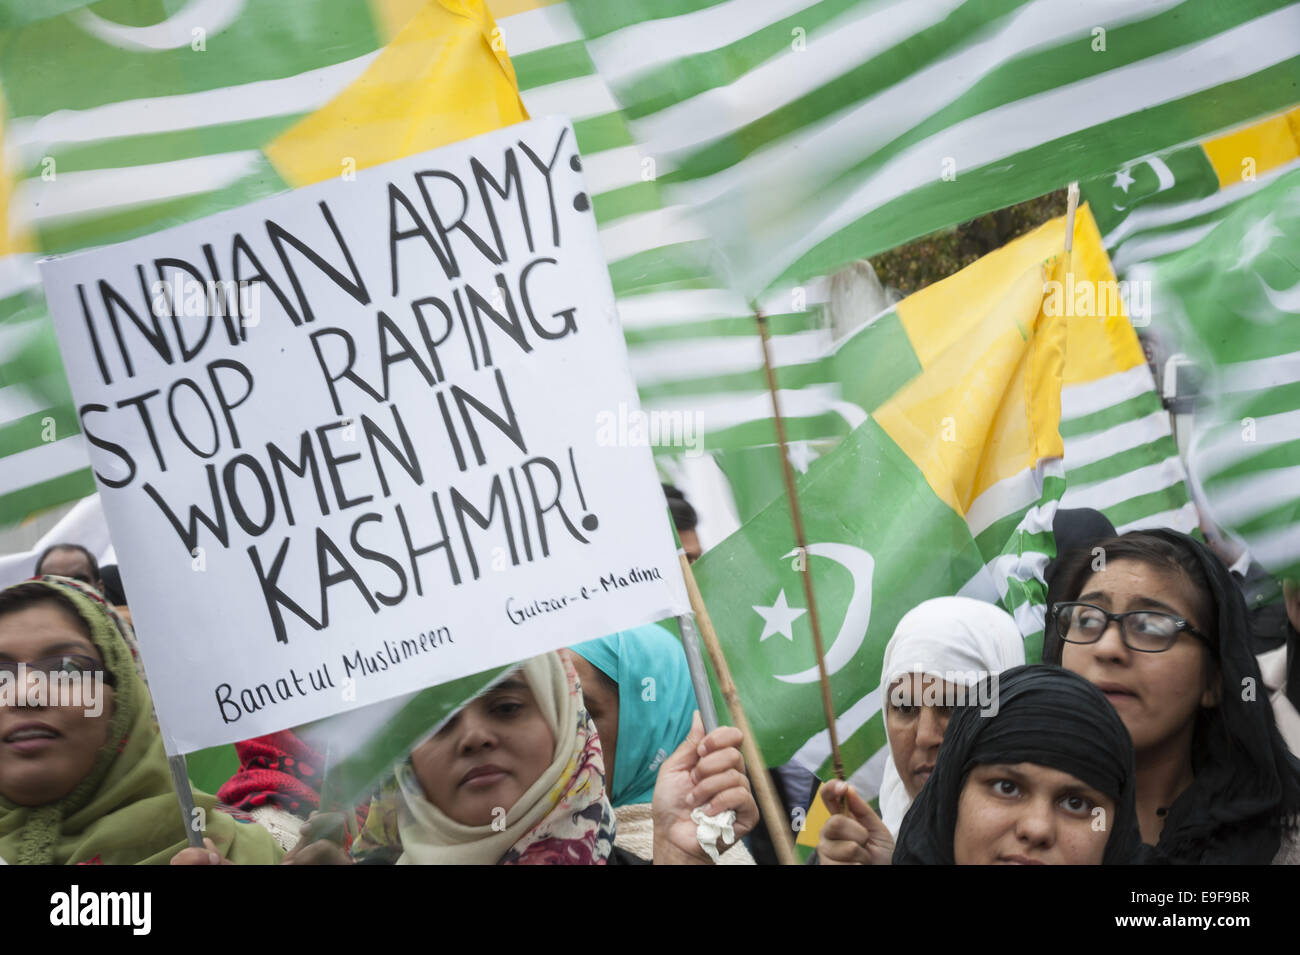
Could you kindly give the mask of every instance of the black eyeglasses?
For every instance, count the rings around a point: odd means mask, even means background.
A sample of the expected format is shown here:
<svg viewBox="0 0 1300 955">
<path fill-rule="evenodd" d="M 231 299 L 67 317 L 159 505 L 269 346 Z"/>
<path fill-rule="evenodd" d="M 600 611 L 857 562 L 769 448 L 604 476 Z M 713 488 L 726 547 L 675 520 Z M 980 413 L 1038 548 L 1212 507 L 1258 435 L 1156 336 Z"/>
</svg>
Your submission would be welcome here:
<svg viewBox="0 0 1300 955">
<path fill-rule="evenodd" d="M 32 661 L 0 661 L 0 673 L 7 672 L 12 673 L 17 678 L 19 666 L 23 666 L 27 672 L 41 672 L 52 678 L 59 675 L 73 675 L 92 676 L 96 673 L 102 673 L 104 684 L 110 687 L 116 687 L 116 680 L 113 674 L 107 670 L 101 662 L 90 656 L 78 654 L 60 654 L 40 658 Z"/>
<path fill-rule="evenodd" d="M 1098 642 L 1112 621 L 1118 622 L 1123 643 L 1130 649 L 1138 652 L 1155 653 L 1166 651 L 1172 647 L 1182 632 L 1190 633 L 1214 650 L 1212 642 L 1183 618 L 1172 614 L 1156 611 L 1141 610 L 1122 613 L 1111 613 L 1097 606 L 1080 602 L 1056 603 L 1052 609 L 1060 637 L 1067 642 L 1078 644 L 1090 644 Z"/>
</svg>

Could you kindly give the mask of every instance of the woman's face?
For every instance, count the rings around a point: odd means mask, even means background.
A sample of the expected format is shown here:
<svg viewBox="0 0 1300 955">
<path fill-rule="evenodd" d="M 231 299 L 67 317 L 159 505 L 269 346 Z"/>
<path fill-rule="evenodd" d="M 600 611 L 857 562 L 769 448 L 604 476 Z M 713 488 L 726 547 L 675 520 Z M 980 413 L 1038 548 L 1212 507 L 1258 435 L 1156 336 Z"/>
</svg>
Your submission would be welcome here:
<svg viewBox="0 0 1300 955">
<path fill-rule="evenodd" d="M 503 816 L 540 777 L 554 759 L 555 738 L 524 676 L 515 673 L 483 696 L 471 701 L 431 738 L 411 752 L 412 765 L 427 799 L 451 819 L 468 826 L 484 826 Z"/>
<path fill-rule="evenodd" d="M 1117 622 L 1111 624 L 1096 644 L 1063 644 L 1062 665 L 1087 679 L 1106 695 L 1124 722 L 1138 754 L 1185 736 L 1189 741 L 1199 709 L 1218 705 L 1219 679 L 1207 650 L 1198 638 L 1183 632 L 1168 650 L 1156 653 L 1133 651 L 1123 643 Z M 1184 574 L 1128 559 L 1112 561 L 1088 579 L 1077 599 L 1116 613 L 1142 609 L 1157 610 L 1183 617 L 1203 634 L 1214 621 L 1200 619 L 1202 602 Z"/>
<path fill-rule="evenodd" d="M 1098 865 L 1102 861 L 1114 812 L 1114 801 L 1066 773 L 1036 764 L 1021 763 L 1012 765 L 987 764 L 974 767 L 968 775 L 960 796 L 954 841 L 954 857 L 957 865 L 1028 864 Z"/>
<path fill-rule="evenodd" d="M 113 690 L 103 685 L 98 715 L 88 715 L 91 704 L 83 694 L 82 705 L 0 705 L 0 795 L 19 805 L 33 807 L 55 802 L 71 793 L 93 768 L 98 752 L 107 743 L 113 709 Z M 69 612 L 52 603 L 40 603 L 0 616 L 0 662 L 28 662 L 63 654 L 84 655 L 102 663 L 102 656 Z M 58 703 L 48 691 L 43 700 L 33 700 L 37 677 L 29 673 L 27 702 Z"/>
<path fill-rule="evenodd" d="M 891 684 L 885 711 L 888 738 L 894 762 L 909 797 L 915 799 L 933 770 L 948 721 L 952 712 L 951 706 L 933 705 L 935 701 L 941 702 L 954 700 L 957 689 L 954 684 L 920 673 L 908 673 L 898 678 Z M 932 705 L 924 705 L 928 699 Z"/>
<path fill-rule="evenodd" d="M 582 656 L 569 650 L 561 650 L 561 654 L 572 664 L 579 678 L 583 699 L 601 742 L 605 773 L 606 792 L 613 792 L 613 774 L 617 744 L 620 708 L 618 686 Z"/>
</svg>

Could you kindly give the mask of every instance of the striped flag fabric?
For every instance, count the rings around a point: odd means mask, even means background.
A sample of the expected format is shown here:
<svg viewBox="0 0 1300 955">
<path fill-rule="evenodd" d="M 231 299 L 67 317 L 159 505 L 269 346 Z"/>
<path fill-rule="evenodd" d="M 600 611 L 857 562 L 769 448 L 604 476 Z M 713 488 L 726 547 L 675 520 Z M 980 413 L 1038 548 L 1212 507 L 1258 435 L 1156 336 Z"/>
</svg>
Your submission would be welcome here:
<svg viewBox="0 0 1300 955">
<path fill-rule="evenodd" d="M 1133 160 L 1108 173 L 1081 183 L 1081 193 L 1092 205 L 1115 269 L 1123 278 L 1135 264 L 1153 261 L 1188 248 L 1201 240 L 1239 204 L 1287 172 L 1300 167 L 1300 107 L 1220 136 Z"/>
<path fill-rule="evenodd" d="M 1300 169 L 1291 169 L 1242 200 L 1196 244 L 1147 264 L 1143 270 L 1155 288 L 1152 325 L 1198 363 L 1207 377 L 1196 410 L 1188 460 L 1192 479 L 1200 485 L 1213 520 L 1244 540 L 1253 558 L 1278 579 L 1300 579 L 1300 255 Z"/>
<path fill-rule="evenodd" d="M 1083 315 L 1044 291 L 1068 286 L 1060 256 L 1066 234 L 1062 217 L 1015 241 L 955 275 L 906 298 L 853 335 L 873 345 L 862 350 L 856 379 L 875 383 L 875 396 L 860 395 L 863 421 L 831 450 L 810 463 L 796 483 L 809 544 L 806 556 L 796 551 L 785 495 L 781 495 L 695 564 L 696 574 L 743 699 L 765 701 L 749 715 L 769 766 L 795 760 L 823 778 L 830 776 L 830 754 L 799 571 L 803 560 L 814 580 L 845 767 L 870 798 L 878 789 L 885 744 L 878 682 L 883 649 L 902 614 L 927 598 L 955 593 L 1002 603 L 1021 627 L 1030 660 L 1039 656 L 1046 596 L 1042 573 L 1055 548 L 1050 527 L 1067 482 L 1059 424 L 1069 348 L 1112 342 L 1104 357 L 1071 373 L 1083 381 L 1105 381 L 1117 354 L 1141 361 L 1141 352 L 1117 300 Z M 1075 219 L 1073 280 L 1101 285 L 1111 279 L 1097 229 L 1085 207 Z"/>
<path fill-rule="evenodd" d="M 0 86 L 6 118 L 0 136 L 8 162 L 0 183 L 0 206 L 6 227 L 0 248 L 0 527 L 93 491 L 93 481 L 33 263 L 38 256 L 128 239 L 292 188 L 453 141 L 526 118 L 509 63 L 483 0 L 286 0 L 271 4 L 234 0 L 196 13 L 154 0 L 86 1 L 31 12 L 29 4 L 0 18 Z"/>
<path fill-rule="evenodd" d="M 799 282 L 951 224 L 1049 192 L 1063 183 L 1113 169 L 1132 157 L 1183 143 L 1293 105 L 1300 62 L 1300 5 L 1282 0 L 1137 0 L 1103 7 L 1058 0 L 627 0 L 570 0 L 568 7 L 582 28 L 592 60 L 621 103 L 632 135 L 652 161 L 671 208 L 690 209 L 715 242 L 711 264 L 727 285 L 752 297 L 781 282 Z M 679 247 L 691 258 L 701 258 L 684 236 Z"/>
<path fill-rule="evenodd" d="M 523 101 L 532 116 L 562 113 L 572 117 L 628 348 L 629 360 L 643 409 L 668 424 L 648 438 L 667 455 L 683 451 L 682 430 L 691 426 L 703 449 L 743 448 L 772 442 L 775 437 L 752 304 L 708 269 L 707 234 L 689 210 L 665 204 L 655 158 L 637 142 L 605 76 L 597 70 L 569 4 L 552 0 L 493 0 L 503 40 L 516 72 Z M 822 359 L 834 343 L 823 306 L 830 295 L 827 281 L 820 279 L 775 287 L 756 302 L 767 316 L 777 365 L 800 366 L 779 376 L 785 407 L 800 435 L 842 438 L 854 425 L 829 406 L 834 370 Z"/>
</svg>

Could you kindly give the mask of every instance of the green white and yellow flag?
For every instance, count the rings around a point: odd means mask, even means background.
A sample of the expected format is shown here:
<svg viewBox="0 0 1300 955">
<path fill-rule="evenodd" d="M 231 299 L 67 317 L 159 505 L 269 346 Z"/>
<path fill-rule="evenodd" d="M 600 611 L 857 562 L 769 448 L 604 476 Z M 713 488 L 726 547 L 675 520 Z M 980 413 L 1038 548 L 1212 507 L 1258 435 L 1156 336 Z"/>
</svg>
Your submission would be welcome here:
<svg viewBox="0 0 1300 955">
<path fill-rule="evenodd" d="M 1063 490 L 1059 425 L 1064 354 L 1071 326 L 1081 321 L 1111 327 L 1122 315 L 1074 317 L 1044 290 L 1061 284 L 1064 219 L 1053 221 L 951 277 L 904 300 L 854 335 L 873 344 L 857 354 L 857 380 L 880 383 L 881 392 L 864 401 L 863 421 L 830 452 L 812 463 L 797 485 L 809 546 L 807 555 L 796 552 L 786 498 L 778 498 L 696 564 L 696 573 L 744 701 L 762 701 L 748 712 L 770 766 L 795 759 L 825 777 L 829 767 L 829 748 L 799 572 L 805 564 L 814 577 L 841 744 L 847 770 L 872 794 L 878 786 L 883 735 L 878 684 L 883 648 L 902 614 L 927 598 L 958 593 L 999 601 L 1017 618 L 1032 658 L 1039 653 L 1045 595 L 1041 571 L 1054 552 L 1050 524 Z M 1090 216 L 1084 208 L 1076 220 L 1075 280 L 1100 282 L 1109 275 Z"/>
<path fill-rule="evenodd" d="M 1187 249 L 1203 239 L 1243 201 L 1300 164 L 1300 107 L 1220 136 L 1134 160 L 1104 175 L 1081 183 L 1081 193 L 1092 205 L 1115 270 L 1125 277 L 1133 266 Z"/>
<path fill-rule="evenodd" d="M 0 1 L 0 86 L 5 120 L 0 139 L 6 161 L 0 192 L 5 229 L 0 235 L 0 526 L 94 491 L 87 460 L 33 264 L 37 257 L 131 238 L 292 188 L 488 131 L 525 118 L 508 58 L 483 0 L 232 0 L 201 4 L 156 0 L 107 0 L 42 4 Z"/>
<path fill-rule="evenodd" d="M 716 257 L 704 260 L 733 287 L 753 296 L 778 284 L 827 274 L 852 260 L 894 248 L 918 236 L 1048 192 L 1064 183 L 1113 169 L 1134 157 L 1195 140 L 1294 105 L 1300 62 L 1300 5 L 1286 0 L 1141 0 L 1104 6 L 1063 0 L 609 0 L 568 0 L 597 69 L 608 81 L 674 209 L 689 210 L 704 226 Z"/>
</svg>

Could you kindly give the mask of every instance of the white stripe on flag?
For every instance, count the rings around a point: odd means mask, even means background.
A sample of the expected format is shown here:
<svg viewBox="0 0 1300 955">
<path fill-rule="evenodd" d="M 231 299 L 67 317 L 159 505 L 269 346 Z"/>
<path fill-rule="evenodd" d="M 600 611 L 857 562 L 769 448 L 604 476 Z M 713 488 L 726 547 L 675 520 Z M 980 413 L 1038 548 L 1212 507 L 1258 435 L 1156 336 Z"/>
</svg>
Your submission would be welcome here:
<svg viewBox="0 0 1300 955">
<path fill-rule="evenodd" d="M 33 162 L 54 146 L 182 130 L 306 112 L 318 109 L 363 73 L 378 55 L 378 51 L 347 61 L 280 79 L 260 81 L 199 92 L 123 101 L 81 110 L 59 110 L 42 117 L 16 117 L 6 124 L 6 137 L 20 150 L 26 162 Z"/>
<path fill-rule="evenodd" d="M 81 217 L 94 212 L 208 192 L 227 186 L 253 171 L 260 161 L 261 151 L 251 150 L 202 156 L 147 165 L 60 174 L 56 183 L 31 178 L 17 185 L 11 210 L 11 235 L 24 222 L 46 222 L 64 217 Z"/>
<path fill-rule="evenodd" d="M 15 453 L 4 458 L 5 466 L 0 472 L 0 494 L 10 493 L 49 480 L 82 470 L 90 465 L 84 438 L 80 433 L 64 439 Z"/>
<path fill-rule="evenodd" d="M 1252 536 L 1250 549 L 1252 557 L 1264 566 L 1281 568 L 1289 566 L 1300 560 L 1300 523 L 1292 523 L 1285 526 L 1257 534 Z"/>
<path fill-rule="evenodd" d="M 1037 468 L 1028 468 L 998 482 L 991 486 L 975 499 L 967 510 L 965 518 L 972 534 L 976 536 L 1001 519 L 1028 507 L 1038 501 L 1042 494 L 1043 479 L 1047 477 L 1063 477 L 1064 469 L 1061 459 L 1042 459 Z M 1050 516 L 1046 523 L 1050 529 Z"/>
<path fill-rule="evenodd" d="M 753 421 L 773 419 L 771 395 L 766 391 L 743 393 L 726 393 L 718 395 L 691 395 L 683 398 L 661 401 L 645 402 L 642 408 L 660 415 L 685 414 L 695 415 L 698 424 L 695 431 L 713 433 L 723 429 Z M 796 389 L 779 389 L 778 394 L 783 418 L 809 417 L 837 410 L 835 398 L 838 389 L 832 385 L 815 385 Z M 851 406 L 865 419 L 865 412 L 855 406 Z"/>
<path fill-rule="evenodd" d="M 1295 499 L 1297 488 L 1300 488 L 1300 466 L 1273 469 L 1248 475 L 1217 488 L 1212 492 L 1213 514 L 1218 523 L 1229 526 L 1236 526 Z"/>
<path fill-rule="evenodd" d="M 1292 352 L 1258 359 L 1244 361 L 1220 366 L 1216 371 L 1216 381 L 1223 392 L 1252 392 L 1300 382 L 1300 352 Z"/>
<path fill-rule="evenodd" d="M 34 253 L 9 254 L 0 259 L 0 299 L 6 298 L 24 290 L 40 285 L 40 277 L 36 262 L 39 256 Z"/>
<path fill-rule="evenodd" d="M 1113 406 L 1155 389 L 1155 383 L 1149 368 L 1144 362 L 1124 371 L 1082 384 L 1066 386 L 1061 389 L 1061 415 L 1063 421 L 1079 418 Z"/>
<path fill-rule="evenodd" d="M 785 18 L 803 11 L 812 5 L 812 0 L 726 0 L 709 7 L 673 17 L 639 22 L 591 43 L 594 56 L 612 85 L 618 88 L 637 74 L 652 68 L 671 64 L 678 59 L 719 50 Z M 900 0 L 893 0 L 897 6 L 902 7 Z"/>
<path fill-rule="evenodd" d="M 858 700 L 844 713 L 836 718 L 837 737 L 842 741 L 846 740 L 868 722 L 881 708 L 881 696 L 880 687 L 878 686 Z M 794 755 L 793 759 L 811 770 L 815 770 L 830 757 L 830 738 L 828 730 L 822 730 L 806 742 Z"/>
<path fill-rule="evenodd" d="M 19 384 L 0 387 L 0 425 L 46 409 L 48 405 L 37 400 L 26 386 Z"/>
<path fill-rule="evenodd" d="M 521 92 L 521 97 L 530 116 L 540 118 L 551 115 L 566 116 L 575 121 L 616 111 L 619 107 L 603 78 L 598 75 L 588 75 L 558 82 Z"/>
<path fill-rule="evenodd" d="M 717 376 L 760 369 L 763 365 L 762 345 L 758 335 L 750 336 L 698 339 L 639 346 L 628 354 L 633 378 L 642 386 L 707 376 Z M 815 329 L 771 338 L 772 360 L 775 365 L 795 364 L 813 361 L 824 355 L 829 338 L 825 330 Z"/>
<path fill-rule="evenodd" d="M 1082 486 L 1067 486 L 1060 505 L 1062 509 L 1079 508 L 1092 508 L 1101 511 L 1135 497 L 1174 486 L 1185 481 L 1186 476 L 1181 460 L 1176 457 L 1171 457 L 1157 463 L 1136 469 L 1123 475 Z"/>
<path fill-rule="evenodd" d="M 508 55 L 515 57 L 583 39 L 583 34 L 566 4 L 562 3 L 527 11 L 497 20 Z"/>
<path fill-rule="evenodd" d="M 1157 233 L 1147 237 L 1136 238 L 1122 245 L 1112 257 L 1112 266 L 1117 273 L 1123 273 L 1133 265 L 1186 249 L 1200 241 L 1217 227 L 1217 221 L 1180 230 L 1163 233 Z"/>
<path fill-rule="evenodd" d="M 1165 527 L 1188 533 L 1199 526 L 1199 515 L 1193 502 L 1189 501 L 1179 508 L 1148 515 L 1116 528 L 1116 534 L 1123 534 L 1136 530 Z"/>
<path fill-rule="evenodd" d="M 1086 436 L 1065 440 L 1065 460 L 1070 471 L 1106 458 L 1129 449 L 1146 444 L 1171 434 L 1168 415 L 1164 409 Z"/>
<path fill-rule="evenodd" d="M 707 239 L 708 235 L 695 218 L 679 206 L 668 209 L 657 209 L 621 218 L 599 230 L 599 241 L 606 262 L 614 262 L 642 252 L 678 243 Z"/>
</svg>

